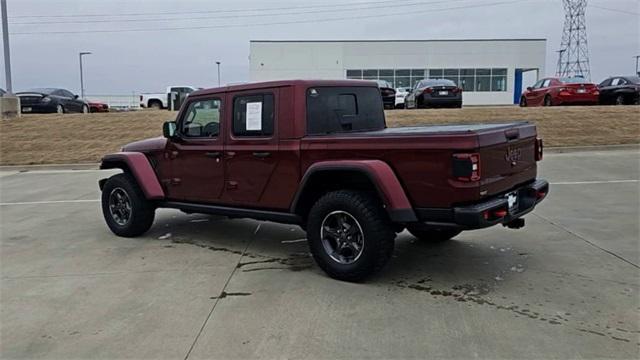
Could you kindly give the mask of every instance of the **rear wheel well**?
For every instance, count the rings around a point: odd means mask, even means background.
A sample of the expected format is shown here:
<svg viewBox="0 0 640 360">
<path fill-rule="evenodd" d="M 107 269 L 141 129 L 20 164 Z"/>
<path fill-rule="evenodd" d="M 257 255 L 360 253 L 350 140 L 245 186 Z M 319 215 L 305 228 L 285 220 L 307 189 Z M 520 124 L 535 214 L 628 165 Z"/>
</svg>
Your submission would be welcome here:
<svg viewBox="0 0 640 360">
<path fill-rule="evenodd" d="M 318 199 L 328 192 L 340 190 L 354 190 L 369 193 L 379 200 L 382 203 L 378 190 L 371 178 L 365 173 L 361 171 L 345 169 L 346 170 L 333 170 L 319 171 L 311 175 L 305 182 L 293 210 L 297 214 L 306 219 L 309 212 Z"/>
<path fill-rule="evenodd" d="M 147 106 L 150 108 L 154 106 L 152 105 L 157 105 L 161 108 L 163 107 L 162 103 L 163 102 L 157 99 L 150 99 Z"/>
</svg>

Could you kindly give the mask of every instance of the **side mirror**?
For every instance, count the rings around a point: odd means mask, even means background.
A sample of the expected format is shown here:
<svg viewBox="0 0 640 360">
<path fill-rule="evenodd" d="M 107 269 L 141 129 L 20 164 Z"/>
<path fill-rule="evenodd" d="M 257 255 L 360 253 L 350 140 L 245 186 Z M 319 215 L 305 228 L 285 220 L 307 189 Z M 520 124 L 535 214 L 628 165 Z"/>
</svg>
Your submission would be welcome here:
<svg viewBox="0 0 640 360">
<path fill-rule="evenodd" d="M 163 124 L 163 136 L 166 138 L 170 139 L 175 137 L 176 133 L 177 125 L 175 121 L 168 121 Z"/>
<path fill-rule="evenodd" d="M 78 99 L 79 97 L 79 95 L 74 95 L 74 99 Z"/>
<path fill-rule="evenodd" d="M 531 91 L 534 89 L 531 87 L 527 87 L 526 89 L 527 91 Z"/>
</svg>

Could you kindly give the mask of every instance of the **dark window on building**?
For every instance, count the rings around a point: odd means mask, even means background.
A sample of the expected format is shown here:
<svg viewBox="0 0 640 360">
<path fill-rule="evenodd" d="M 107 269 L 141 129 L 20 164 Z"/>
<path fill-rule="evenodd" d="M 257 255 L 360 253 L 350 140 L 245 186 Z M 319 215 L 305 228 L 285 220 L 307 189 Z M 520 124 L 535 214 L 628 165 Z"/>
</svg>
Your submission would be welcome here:
<svg viewBox="0 0 640 360">
<path fill-rule="evenodd" d="M 318 87 L 307 90 L 307 134 L 314 135 L 354 131 L 374 130 L 383 129 L 385 124 L 382 99 L 378 88 L 372 87 Z"/>
<path fill-rule="evenodd" d="M 233 134 L 239 136 L 269 136 L 273 134 L 274 126 L 274 96 L 271 94 L 257 94 L 259 95 L 241 96 L 234 98 L 233 113 Z"/>
</svg>

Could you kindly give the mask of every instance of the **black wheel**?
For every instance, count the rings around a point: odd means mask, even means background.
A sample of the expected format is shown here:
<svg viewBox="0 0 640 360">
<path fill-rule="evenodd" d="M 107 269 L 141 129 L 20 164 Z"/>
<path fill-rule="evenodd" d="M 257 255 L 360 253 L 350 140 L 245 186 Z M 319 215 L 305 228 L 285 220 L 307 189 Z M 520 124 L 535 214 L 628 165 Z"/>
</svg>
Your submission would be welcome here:
<svg viewBox="0 0 640 360">
<path fill-rule="evenodd" d="M 56 107 L 56 113 L 61 114 L 62 114 L 66 111 L 64 111 L 64 107 L 60 104 L 59 103 Z"/>
<path fill-rule="evenodd" d="M 88 106 L 87 105 L 83 105 L 82 108 L 82 113 L 86 114 L 90 112 L 90 110 Z"/>
<path fill-rule="evenodd" d="M 546 106 L 550 106 L 554 105 L 552 103 L 551 97 L 548 95 L 546 95 L 544 99 L 543 105 Z"/>
<path fill-rule="evenodd" d="M 158 110 L 162 109 L 162 103 L 158 101 L 151 101 L 149 104 L 149 106 L 151 109 Z"/>
<path fill-rule="evenodd" d="M 411 224 L 407 226 L 407 230 L 415 237 L 423 241 L 435 243 L 449 240 L 461 233 L 461 230 L 453 229 L 447 229 L 435 228 L 427 226 L 423 224 Z"/>
<path fill-rule="evenodd" d="M 107 180 L 102 190 L 102 205 L 103 215 L 108 226 L 112 232 L 119 236 L 128 237 L 133 237 L 141 235 L 147 231 L 151 226 L 153 222 L 155 213 L 155 208 L 145 197 L 134 178 L 128 174 L 116 174 Z"/>
<path fill-rule="evenodd" d="M 625 99 L 623 95 L 618 95 L 615 100 L 615 105 L 625 105 Z"/>
<path fill-rule="evenodd" d="M 521 97 L 519 104 L 520 107 L 527 107 L 527 101 L 525 97 L 523 97 L 525 96 Z"/>
<path fill-rule="evenodd" d="M 365 193 L 353 191 L 336 191 L 328 193 L 319 199 L 312 208 L 309 214 L 307 224 L 307 236 L 312 255 L 319 266 L 332 278 L 347 281 L 360 281 L 382 269 L 392 255 L 394 244 L 395 232 L 381 204 L 372 196 Z"/>
</svg>

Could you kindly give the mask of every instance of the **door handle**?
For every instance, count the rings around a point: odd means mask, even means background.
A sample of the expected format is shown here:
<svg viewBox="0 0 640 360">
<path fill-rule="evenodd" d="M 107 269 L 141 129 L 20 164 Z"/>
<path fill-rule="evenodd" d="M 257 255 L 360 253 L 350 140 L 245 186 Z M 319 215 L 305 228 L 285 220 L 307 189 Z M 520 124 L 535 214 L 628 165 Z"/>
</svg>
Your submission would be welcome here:
<svg viewBox="0 0 640 360">
<path fill-rule="evenodd" d="M 205 156 L 212 158 L 217 158 L 221 157 L 221 152 L 217 151 L 213 152 L 207 152 L 206 151 Z"/>
<path fill-rule="evenodd" d="M 260 158 L 265 158 L 270 156 L 272 154 L 269 152 L 253 152 L 253 156 Z"/>
</svg>

